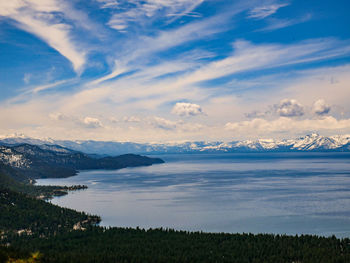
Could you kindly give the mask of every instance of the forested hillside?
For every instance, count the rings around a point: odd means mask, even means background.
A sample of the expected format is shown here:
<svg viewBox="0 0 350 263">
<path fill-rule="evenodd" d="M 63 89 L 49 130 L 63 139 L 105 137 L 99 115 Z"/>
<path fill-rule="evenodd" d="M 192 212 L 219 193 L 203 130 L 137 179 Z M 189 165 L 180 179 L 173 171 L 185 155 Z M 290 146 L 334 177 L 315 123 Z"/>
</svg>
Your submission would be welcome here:
<svg viewBox="0 0 350 263">
<path fill-rule="evenodd" d="M 118 156 L 108 157 L 92 157 L 81 152 L 71 150 L 60 146 L 44 145 L 40 146 L 27 144 L 20 144 L 22 145 L 8 146 L 0 146 L 0 161 L 7 166 L 19 171 L 22 177 L 23 178 L 17 178 L 23 180 L 30 178 L 30 179 L 59 177 L 67 177 L 75 175 L 79 170 L 94 169 L 119 169 L 128 167 L 145 166 L 154 164 L 163 163 L 164 161 L 158 158 L 151 158 L 144 156 L 130 154 L 126 154 Z"/>
<path fill-rule="evenodd" d="M 263 234 L 258 235 L 248 234 L 236 234 L 188 232 L 160 229 L 146 230 L 140 229 L 91 227 L 86 230 L 76 230 L 58 234 L 47 239 L 38 237 L 24 236 L 12 240 L 11 247 L 18 250 L 20 254 L 28 255 L 32 252 L 39 251 L 42 255 L 42 262 L 73 262 L 77 263 L 100 262 L 209 262 L 235 262 L 239 263 L 262 262 L 266 263 L 287 262 L 331 263 L 350 262 L 350 254 L 349 239 L 340 240 L 333 237 L 328 238 L 313 236 L 286 236 Z"/>
<path fill-rule="evenodd" d="M 191 232 L 160 229 L 105 228 L 94 225 L 99 221 L 99 217 L 56 206 L 41 200 L 36 199 L 23 194 L 1 188 L 0 193 L 0 245 L 0 261 L 5 262 L 11 258 L 15 263 L 14 259 L 19 258 L 33 260 L 24 262 L 123 262 L 235 262 L 239 263 L 250 262 L 302 262 L 329 263 L 350 262 L 350 239 L 341 240 L 334 237 L 300 236 L 286 236 L 263 234 L 258 235 L 248 234 L 236 234 Z"/>
<path fill-rule="evenodd" d="M 42 199 L 49 199 L 55 196 L 61 196 L 67 194 L 71 190 L 75 190 L 86 189 L 87 187 L 83 185 L 67 186 L 44 186 L 34 185 L 29 182 L 29 178 L 26 177 L 20 170 L 16 170 L 9 166 L 4 164 L 0 160 L 0 189 L 5 189 L 17 192 L 26 194 L 30 196 Z"/>
<path fill-rule="evenodd" d="M 0 223 L 2 234 L 1 238 L 6 240 L 7 238 L 11 240 L 14 235 L 28 235 L 36 237 L 46 238 L 61 232 L 65 232 L 73 230 L 73 226 L 79 224 L 82 228 L 92 224 L 98 223 L 100 220 L 98 216 L 91 216 L 81 212 L 77 212 L 71 209 L 63 208 L 24 194 L 5 189 L 0 189 L 0 210 L 1 212 Z"/>
<path fill-rule="evenodd" d="M 14 259 L 19 258 L 29 258 L 33 259 L 31 251 L 26 244 L 18 246 L 12 245 L 13 242 L 21 242 L 27 239 L 29 243 L 36 238 L 40 240 L 47 240 L 51 237 L 65 233 L 69 233 L 75 229 L 85 229 L 99 222 L 100 218 L 97 216 L 88 215 L 82 212 L 78 212 L 73 210 L 56 206 L 28 195 L 9 190 L 0 186 L 0 262 L 6 262 L 10 258 Z M 38 262 L 36 261 L 27 261 L 30 262 Z M 1 181 L 4 177 L 0 177 Z"/>
</svg>

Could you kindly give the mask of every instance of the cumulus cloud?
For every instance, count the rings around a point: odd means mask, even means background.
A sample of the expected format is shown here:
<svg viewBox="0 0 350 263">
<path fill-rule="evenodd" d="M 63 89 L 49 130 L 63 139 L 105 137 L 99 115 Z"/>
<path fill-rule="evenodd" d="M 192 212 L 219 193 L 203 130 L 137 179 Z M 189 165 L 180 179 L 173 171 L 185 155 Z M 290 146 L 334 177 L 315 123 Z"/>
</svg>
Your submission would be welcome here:
<svg viewBox="0 0 350 263">
<path fill-rule="evenodd" d="M 286 117 L 295 117 L 304 115 L 304 109 L 302 105 L 295 100 L 293 99 L 284 99 L 277 105 L 275 105 L 275 109 L 277 113 L 281 116 Z"/>
<path fill-rule="evenodd" d="M 200 106 L 200 105 L 189 103 L 185 103 L 181 102 L 183 103 L 176 103 L 172 110 L 172 113 L 181 116 L 194 116 L 198 115 L 203 114 L 203 112 Z"/>
<path fill-rule="evenodd" d="M 82 121 L 82 123 L 85 127 L 90 128 L 98 128 L 103 127 L 103 126 L 100 120 L 96 118 L 90 117 L 85 117 Z"/>
<path fill-rule="evenodd" d="M 321 116 L 329 113 L 331 109 L 331 106 L 327 104 L 326 104 L 325 100 L 321 99 L 320 99 L 316 101 L 313 106 L 313 113 L 317 115 L 321 115 Z"/>
</svg>

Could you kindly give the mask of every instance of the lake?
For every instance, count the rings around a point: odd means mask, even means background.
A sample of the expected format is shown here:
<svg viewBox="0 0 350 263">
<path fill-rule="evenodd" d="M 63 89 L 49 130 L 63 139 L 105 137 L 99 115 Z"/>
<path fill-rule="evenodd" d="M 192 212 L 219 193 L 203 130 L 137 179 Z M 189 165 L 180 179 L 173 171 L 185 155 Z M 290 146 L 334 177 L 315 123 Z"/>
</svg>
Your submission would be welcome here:
<svg viewBox="0 0 350 263">
<path fill-rule="evenodd" d="M 166 163 L 157 165 L 109 171 L 103 170 L 82 171 L 77 176 L 60 179 L 38 179 L 38 185 L 64 185 L 85 184 L 89 189 L 72 192 L 65 196 L 54 198 L 51 202 L 61 206 L 100 215 L 102 219 L 101 225 L 110 226 L 152 228 L 161 227 L 195 231 L 240 233 L 244 232 L 259 233 L 335 235 L 339 237 L 350 237 L 350 154 L 342 153 L 266 153 L 262 154 L 180 154 L 156 156 L 164 159 Z"/>
</svg>

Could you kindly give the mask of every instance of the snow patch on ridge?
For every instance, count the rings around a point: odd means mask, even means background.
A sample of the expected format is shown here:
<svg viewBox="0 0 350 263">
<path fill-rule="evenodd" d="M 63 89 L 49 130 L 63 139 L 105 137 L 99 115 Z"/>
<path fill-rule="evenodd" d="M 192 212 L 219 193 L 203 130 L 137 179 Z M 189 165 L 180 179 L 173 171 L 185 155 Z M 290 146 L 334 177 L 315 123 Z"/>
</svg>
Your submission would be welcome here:
<svg viewBox="0 0 350 263">
<path fill-rule="evenodd" d="M 277 140 L 269 138 L 264 139 L 224 142 L 208 142 L 204 141 L 180 142 L 158 143 L 143 143 L 100 141 L 84 141 L 80 140 L 74 141 L 66 141 L 44 140 L 34 139 L 23 136 L 21 138 L 13 137 L 7 137 L 0 140 L 0 144 L 17 144 L 26 143 L 39 145 L 43 149 L 64 153 L 68 151 L 72 150 L 95 154 L 104 154 L 115 155 L 127 153 L 160 153 L 179 153 L 222 152 L 271 151 L 350 151 L 350 135 L 346 135 L 322 136 L 316 133 L 294 139 L 287 139 Z"/>
</svg>

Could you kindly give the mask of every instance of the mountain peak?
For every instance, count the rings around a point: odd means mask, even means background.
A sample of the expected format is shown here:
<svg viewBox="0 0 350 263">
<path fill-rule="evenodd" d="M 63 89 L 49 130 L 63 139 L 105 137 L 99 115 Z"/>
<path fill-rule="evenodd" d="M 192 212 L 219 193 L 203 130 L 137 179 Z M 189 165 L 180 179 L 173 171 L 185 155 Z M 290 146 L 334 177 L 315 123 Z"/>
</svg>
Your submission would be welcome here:
<svg viewBox="0 0 350 263">
<path fill-rule="evenodd" d="M 314 132 L 315 133 L 312 133 L 308 135 L 307 136 L 315 138 L 316 137 L 321 137 L 318 133 Z"/>
<path fill-rule="evenodd" d="M 64 152 L 68 149 L 84 152 L 90 154 L 101 154 L 114 155 L 130 153 L 143 154 L 182 153 L 196 153 L 209 152 L 213 153 L 228 152 L 264 152 L 309 151 L 350 151 L 350 135 L 344 135 L 324 136 L 314 132 L 313 133 L 294 139 L 285 139 L 281 140 L 271 139 L 263 139 L 223 142 L 217 141 L 213 142 L 199 141 L 188 141 L 180 143 L 143 143 L 145 144 L 128 142 L 127 143 L 107 141 L 95 141 L 91 140 L 87 141 L 81 140 L 74 141 L 64 140 L 42 140 L 30 138 L 20 134 L 20 138 L 13 135 L 10 137 L 0 137 L 0 144 L 9 145 L 16 145 L 25 143 L 39 145 L 47 150 L 59 152 Z"/>
</svg>

